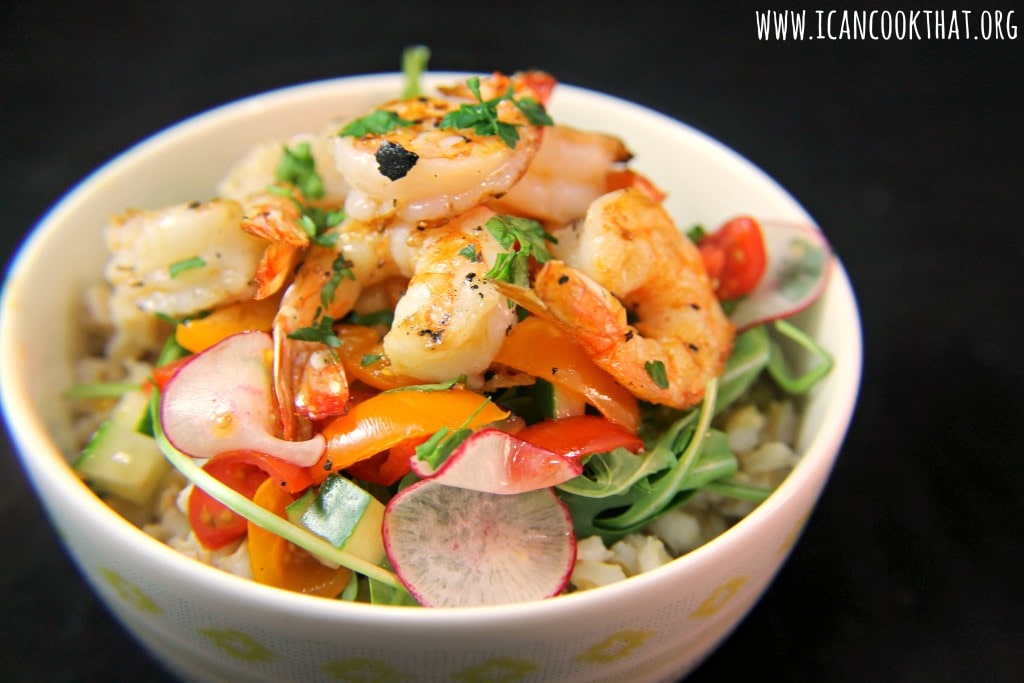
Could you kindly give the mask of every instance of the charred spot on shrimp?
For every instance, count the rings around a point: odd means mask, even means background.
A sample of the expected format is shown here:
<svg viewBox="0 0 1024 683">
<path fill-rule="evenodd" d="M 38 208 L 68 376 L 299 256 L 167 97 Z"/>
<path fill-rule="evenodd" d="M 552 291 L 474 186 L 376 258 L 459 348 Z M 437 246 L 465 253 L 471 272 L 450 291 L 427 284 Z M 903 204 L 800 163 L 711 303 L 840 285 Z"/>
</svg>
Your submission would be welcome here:
<svg viewBox="0 0 1024 683">
<path fill-rule="evenodd" d="M 409 150 L 394 142 L 385 141 L 380 146 L 375 156 L 381 174 L 391 180 L 395 181 L 405 177 L 416 164 L 419 158 L 418 154 Z"/>
</svg>

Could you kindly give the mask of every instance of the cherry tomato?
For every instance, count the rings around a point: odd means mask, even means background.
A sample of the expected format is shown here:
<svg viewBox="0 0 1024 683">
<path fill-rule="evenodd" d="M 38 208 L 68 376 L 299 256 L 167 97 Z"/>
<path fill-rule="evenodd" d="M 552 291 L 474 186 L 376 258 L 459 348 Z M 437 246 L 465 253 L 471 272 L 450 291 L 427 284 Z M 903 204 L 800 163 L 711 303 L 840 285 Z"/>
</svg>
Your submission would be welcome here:
<svg viewBox="0 0 1024 683">
<path fill-rule="evenodd" d="M 333 568 L 325 565 L 306 551 L 268 530 L 249 521 L 248 526 L 248 546 L 253 577 L 258 582 L 284 589 L 324 597 L 337 597 L 351 580 L 352 571 L 343 567 Z M 268 478 L 254 493 L 253 502 L 283 518 L 287 516 L 286 509 L 295 499 L 272 480 Z"/>
<path fill-rule="evenodd" d="M 720 300 L 734 299 L 749 293 L 758 285 L 766 266 L 766 251 L 761 227 L 755 219 L 744 216 L 729 220 L 716 231 L 704 236 L 698 244 L 708 274 L 715 286 L 716 294 Z"/>
<path fill-rule="evenodd" d="M 516 433 L 516 437 L 535 445 L 567 457 L 576 458 L 597 453 L 605 453 L 621 446 L 635 453 L 642 449 L 644 445 L 640 437 L 623 427 L 603 417 L 595 415 L 580 415 L 565 418 L 545 420 L 529 426 Z"/>
<path fill-rule="evenodd" d="M 267 479 L 273 480 L 275 486 L 289 492 L 298 492 L 306 489 L 313 483 L 305 469 L 261 452 L 248 450 L 238 450 L 222 453 L 209 460 L 202 468 L 212 476 L 248 498 L 252 499 L 258 487 Z M 202 546 L 211 550 L 223 547 L 246 534 L 247 520 L 198 487 L 194 488 L 189 497 L 188 508 L 190 524 Z"/>
</svg>

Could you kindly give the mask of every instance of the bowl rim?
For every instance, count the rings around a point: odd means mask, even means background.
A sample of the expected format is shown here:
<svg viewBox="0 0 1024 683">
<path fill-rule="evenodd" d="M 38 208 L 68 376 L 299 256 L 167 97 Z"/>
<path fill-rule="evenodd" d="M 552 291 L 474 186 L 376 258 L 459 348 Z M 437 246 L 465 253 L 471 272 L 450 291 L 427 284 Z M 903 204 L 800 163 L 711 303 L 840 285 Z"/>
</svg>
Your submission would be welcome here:
<svg viewBox="0 0 1024 683">
<path fill-rule="evenodd" d="M 749 529 L 784 505 L 811 477 L 828 476 L 853 415 L 860 384 L 863 358 L 861 323 L 851 283 L 841 262 L 835 257 L 826 295 L 833 294 L 843 320 L 849 323 L 848 349 L 843 363 L 833 366 L 835 393 L 822 418 L 821 427 L 809 442 L 796 467 L 766 500 L 720 535 L 667 564 L 613 584 L 545 600 L 507 605 L 426 609 L 327 600 L 266 586 L 231 574 L 188 557 L 152 537 L 122 517 L 91 491 L 74 473 L 30 401 L 21 399 L 28 393 L 17 372 L 5 371 L 16 356 L 17 336 L 9 323 L 14 292 L 55 231 L 57 224 L 107 178 L 139 156 L 172 144 L 177 136 L 243 112 L 256 112 L 295 97 L 315 97 L 323 90 L 391 83 L 402 77 L 399 73 L 375 73 L 327 79 L 286 86 L 236 99 L 191 116 L 149 135 L 93 170 L 70 189 L 38 221 L 11 258 L 0 297 L 0 368 L 0 401 L 12 443 L 36 495 L 43 503 L 41 481 L 56 495 L 75 500 L 87 523 L 101 525 L 120 542 L 173 571 L 196 575 L 225 597 L 263 605 L 264 609 L 294 611 L 334 621 L 349 619 L 391 622 L 397 617 L 415 624 L 481 623 L 543 614 L 575 604 L 603 603 L 617 596 L 624 597 L 648 584 L 662 584 L 675 575 L 697 570 L 729 546 L 742 542 Z M 643 105 L 601 92 L 560 82 L 559 91 L 625 106 L 652 120 L 679 129 L 726 161 L 755 174 L 803 210 L 797 201 L 769 175 L 728 146 L 689 125 Z M 467 76 L 466 72 L 433 72 L 424 82 Z M 64 467 L 48 466 L 57 459 Z"/>
</svg>

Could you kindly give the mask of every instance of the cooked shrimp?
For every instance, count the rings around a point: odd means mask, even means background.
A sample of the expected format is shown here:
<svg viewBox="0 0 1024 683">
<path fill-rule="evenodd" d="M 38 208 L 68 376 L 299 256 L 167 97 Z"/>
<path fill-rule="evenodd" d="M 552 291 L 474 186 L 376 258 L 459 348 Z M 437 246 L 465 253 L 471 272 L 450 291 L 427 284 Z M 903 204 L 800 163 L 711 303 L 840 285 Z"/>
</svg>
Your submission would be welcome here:
<svg viewBox="0 0 1024 683">
<path fill-rule="evenodd" d="M 554 233 L 559 241 L 550 248 L 557 259 L 546 262 L 536 276 L 534 290 L 546 309 L 543 313 L 559 324 L 593 359 L 642 400 L 685 409 L 701 400 L 708 380 L 720 374 L 732 348 L 734 329 L 716 299 L 697 248 L 679 231 L 663 208 L 636 189 L 630 188 L 606 194 L 591 204 L 585 219 Z M 635 325 L 627 322 L 627 307 L 636 318 Z"/>
<path fill-rule="evenodd" d="M 498 351 L 508 329 L 515 321 L 515 310 L 484 276 L 502 248 L 484 225 L 494 213 L 483 207 L 477 207 L 440 228 L 428 231 L 415 262 L 415 270 L 406 292 L 396 306 L 391 331 L 384 337 L 384 349 L 395 372 L 428 381 L 442 381 L 466 374 L 472 383 L 478 382 Z"/>
<path fill-rule="evenodd" d="M 299 223 L 302 212 L 294 199 L 266 191 L 250 197 L 243 205 L 244 215 L 241 226 L 245 232 L 266 240 L 267 244 L 256 270 L 255 276 L 257 288 L 254 298 L 258 300 L 269 297 L 278 292 L 293 273 L 302 255 L 302 250 L 310 245 L 309 236 Z"/>
<path fill-rule="evenodd" d="M 157 333 L 154 312 L 177 317 L 189 315 L 221 305 L 251 298 L 255 290 L 254 274 L 266 242 L 241 231 L 242 209 L 236 201 L 220 199 L 204 203 L 193 202 L 151 211 L 133 210 L 113 219 L 106 229 L 105 236 L 111 256 L 106 267 L 106 277 L 113 287 L 110 305 L 115 332 L 111 347 L 115 356 L 132 355 L 152 345 L 150 335 L 144 333 L 147 325 L 152 328 L 154 340 Z M 132 327 L 132 334 L 120 334 L 126 327 Z M 138 318 L 145 318 L 148 322 L 140 324 Z"/>
<path fill-rule="evenodd" d="M 263 192 L 267 186 L 278 182 L 277 169 L 286 147 L 292 149 L 303 143 L 308 144 L 318 173 L 323 182 L 324 192 L 323 200 L 340 205 L 348 191 L 348 185 L 335 166 L 333 154 L 333 143 L 341 123 L 334 121 L 312 134 L 304 133 L 287 138 L 264 141 L 254 146 L 230 169 L 217 186 L 217 196 L 233 199 L 242 203 L 252 196 Z"/>
<path fill-rule="evenodd" d="M 327 317 L 337 320 L 351 311 L 363 289 L 398 274 L 388 253 L 389 237 L 378 225 L 349 219 L 328 233 L 338 236 L 334 247 L 311 244 L 293 282 L 285 290 L 273 327 L 274 345 L 274 382 L 285 438 L 293 438 L 299 427 L 298 417 L 320 419 L 344 412 L 348 398 L 348 386 L 341 363 L 335 359 L 328 348 L 318 341 L 305 341 L 292 338 L 293 333 L 319 325 Z"/>
<path fill-rule="evenodd" d="M 349 216 L 365 220 L 393 216 L 405 223 L 420 225 L 436 225 L 487 200 L 507 192 L 522 176 L 534 155 L 541 138 L 541 127 L 529 123 L 517 107 L 507 99 L 498 105 L 496 114 L 499 121 L 517 126 L 518 140 L 512 147 L 496 135 L 476 133 L 472 128 L 440 128 L 442 118 L 467 102 L 462 97 L 420 97 L 389 102 L 376 108 L 373 113 L 387 112 L 400 118 L 403 123 L 384 133 L 369 132 L 360 136 L 347 135 L 338 138 L 335 149 L 337 167 L 351 188 L 344 205 Z M 486 100 L 496 89 L 496 76 L 481 83 L 481 94 Z M 532 94 L 526 78 L 520 78 L 519 94 Z"/>
<path fill-rule="evenodd" d="M 492 203 L 492 207 L 500 213 L 510 213 L 535 219 L 550 225 L 560 226 L 584 216 L 591 202 L 611 189 L 608 185 L 611 174 L 622 169 L 632 155 L 619 138 L 606 134 L 584 131 L 562 125 L 546 127 L 539 149 L 523 177 L 503 196 Z"/>
</svg>

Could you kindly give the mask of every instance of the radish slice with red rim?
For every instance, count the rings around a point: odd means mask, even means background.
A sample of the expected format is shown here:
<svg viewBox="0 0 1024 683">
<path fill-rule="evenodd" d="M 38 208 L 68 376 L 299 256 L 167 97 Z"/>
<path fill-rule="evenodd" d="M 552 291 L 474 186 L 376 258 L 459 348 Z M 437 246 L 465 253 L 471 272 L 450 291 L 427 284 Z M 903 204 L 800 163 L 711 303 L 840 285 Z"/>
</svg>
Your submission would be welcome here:
<svg viewBox="0 0 1024 683">
<path fill-rule="evenodd" d="M 767 257 L 767 266 L 759 284 L 750 294 L 738 300 L 730 316 L 739 332 L 763 323 L 792 316 L 808 307 L 820 296 L 828 282 L 832 261 L 831 250 L 822 232 L 812 225 L 774 221 L 761 221 L 762 230 Z"/>
<path fill-rule="evenodd" d="M 229 337 L 193 357 L 180 368 L 168 382 L 161 398 L 161 420 L 167 439 L 179 450 L 194 458 L 205 459 L 226 451 L 239 450 L 255 450 L 301 466 L 311 466 L 319 460 L 325 447 L 324 437 L 318 434 L 308 441 L 289 441 L 276 437 L 277 423 L 273 408 L 271 369 L 267 361 L 273 346 L 271 336 L 262 332 L 243 332 Z"/>
<path fill-rule="evenodd" d="M 464 607 L 515 603 L 549 598 L 562 592 L 569 580 L 576 559 L 576 544 L 570 513 L 551 488 L 514 495 L 501 495 L 448 486 L 426 479 L 403 489 L 388 503 L 382 528 L 386 552 L 398 578 L 422 605 L 432 607 Z"/>
<path fill-rule="evenodd" d="M 495 428 L 489 428 L 470 434 L 436 470 L 427 461 L 413 455 L 410 467 L 417 476 L 450 486 L 497 494 L 515 494 L 555 486 L 582 474 L 582 466 L 579 461 L 530 443 Z"/>
</svg>

